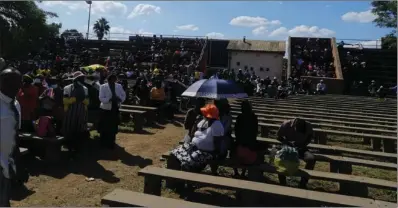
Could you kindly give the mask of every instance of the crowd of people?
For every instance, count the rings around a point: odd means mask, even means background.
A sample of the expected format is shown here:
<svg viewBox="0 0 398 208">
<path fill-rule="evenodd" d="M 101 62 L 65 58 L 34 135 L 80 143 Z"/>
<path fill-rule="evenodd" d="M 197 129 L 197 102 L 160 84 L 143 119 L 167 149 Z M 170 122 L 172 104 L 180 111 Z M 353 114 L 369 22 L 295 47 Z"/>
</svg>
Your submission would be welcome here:
<svg viewBox="0 0 398 208">
<path fill-rule="evenodd" d="M 324 38 L 292 38 L 291 58 L 291 62 L 292 76 L 295 77 L 307 76 L 328 77 L 335 78 L 335 68 L 330 39 Z"/>
</svg>

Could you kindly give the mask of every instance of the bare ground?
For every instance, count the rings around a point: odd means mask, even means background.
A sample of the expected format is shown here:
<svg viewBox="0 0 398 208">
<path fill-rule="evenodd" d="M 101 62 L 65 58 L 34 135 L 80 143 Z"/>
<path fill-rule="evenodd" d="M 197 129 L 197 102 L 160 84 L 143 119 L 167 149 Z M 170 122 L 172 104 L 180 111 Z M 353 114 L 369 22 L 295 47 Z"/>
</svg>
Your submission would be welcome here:
<svg viewBox="0 0 398 208">
<path fill-rule="evenodd" d="M 142 168 L 148 165 L 163 167 L 164 163 L 159 160 L 161 155 L 178 144 L 184 134 L 180 121 L 162 125 L 151 128 L 146 128 L 142 134 L 135 134 L 119 133 L 117 137 L 118 147 L 114 150 L 107 150 L 100 148 L 94 138 L 88 141 L 83 152 L 77 159 L 72 161 L 65 159 L 56 164 L 47 164 L 37 159 L 28 159 L 29 170 L 33 175 L 26 185 L 27 190 L 23 191 L 19 190 L 12 202 L 12 206 L 101 206 L 100 202 L 102 197 L 116 188 L 142 192 L 144 182 L 142 177 L 137 176 L 137 172 Z M 211 204 L 226 206 L 235 206 L 239 205 L 235 198 L 235 193 L 231 191 L 208 188 L 201 188 L 188 200 Z M 370 168 L 353 166 L 353 174 L 383 179 L 396 182 L 396 171 L 386 171 Z M 320 191 L 334 192 L 338 190 L 338 183 L 310 180 L 308 188 Z M 371 189 L 370 196 L 377 199 L 389 201 L 396 201 L 396 192 Z M 219 168 L 220 176 L 230 177 L 232 173 L 231 168 Z M 318 162 L 315 169 L 328 172 L 329 168 L 327 163 Z M 277 178 L 275 174 L 265 174 L 268 183 L 277 183 Z M 162 195 L 167 197 L 178 198 L 178 195 L 171 191 L 163 189 Z M 299 178 L 288 179 L 289 186 L 296 186 Z M 86 177 L 93 177 L 94 181 L 87 182 Z"/>
</svg>

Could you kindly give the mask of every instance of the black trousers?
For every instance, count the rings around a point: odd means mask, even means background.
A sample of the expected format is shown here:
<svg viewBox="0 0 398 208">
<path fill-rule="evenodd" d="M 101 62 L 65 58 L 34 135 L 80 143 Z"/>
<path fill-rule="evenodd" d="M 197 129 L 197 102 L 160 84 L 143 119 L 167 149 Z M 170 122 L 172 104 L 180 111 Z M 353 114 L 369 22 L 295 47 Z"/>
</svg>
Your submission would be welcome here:
<svg viewBox="0 0 398 208">
<path fill-rule="evenodd" d="M 101 113 L 100 117 L 99 126 L 100 139 L 101 145 L 109 148 L 113 148 L 115 146 L 116 136 L 116 135 L 118 131 L 118 126 L 120 121 L 119 116 L 119 111 L 117 110 L 105 110 L 101 109 Z"/>
<path fill-rule="evenodd" d="M 316 162 L 315 159 L 314 155 L 307 149 L 300 149 L 298 150 L 299 158 L 305 161 L 306 165 L 305 164 L 305 169 L 312 170 L 314 169 L 315 163 Z M 281 185 L 286 185 L 286 176 L 278 174 L 278 178 Z M 302 177 L 299 186 L 301 187 L 305 187 L 308 182 L 309 179 L 304 177 Z"/>
</svg>

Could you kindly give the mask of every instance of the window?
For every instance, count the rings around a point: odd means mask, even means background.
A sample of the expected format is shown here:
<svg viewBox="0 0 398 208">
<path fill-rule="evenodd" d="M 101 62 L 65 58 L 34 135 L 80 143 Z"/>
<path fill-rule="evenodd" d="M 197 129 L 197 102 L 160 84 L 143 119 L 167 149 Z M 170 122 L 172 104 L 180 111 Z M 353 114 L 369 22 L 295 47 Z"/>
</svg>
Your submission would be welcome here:
<svg viewBox="0 0 398 208">
<path fill-rule="evenodd" d="M 263 67 L 260 67 L 260 70 L 261 72 L 265 70 L 264 69 Z"/>
<path fill-rule="evenodd" d="M 244 69 L 247 70 L 248 68 L 247 64 L 245 67 L 244 65 Z"/>
<path fill-rule="evenodd" d="M 253 71 L 255 69 L 252 67 L 250 67 L 250 70 Z"/>
<path fill-rule="evenodd" d="M 239 66 L 240 66 L 240 62 L 236 62 L 236 65 Z"/>
<path fill-rule="evenodd" d="M 267 72 L 271 70 L 267 67 L 266 70 Z"/>
</svg>

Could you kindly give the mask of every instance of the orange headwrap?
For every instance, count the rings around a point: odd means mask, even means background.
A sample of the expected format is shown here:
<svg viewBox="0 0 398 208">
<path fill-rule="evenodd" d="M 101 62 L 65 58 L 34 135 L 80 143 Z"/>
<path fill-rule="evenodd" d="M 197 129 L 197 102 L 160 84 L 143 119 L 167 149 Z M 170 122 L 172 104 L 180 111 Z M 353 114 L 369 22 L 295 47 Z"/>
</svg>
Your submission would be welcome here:
<svg viewBox="0 0 398 208">
<path fill-rule="evenodd" d="M 207 104 L 207 105 L 200 109 L 203 116 L 210 119 L 219 119 L 219 111 L 217 107 L 213 104 Z"/>
</svg>

